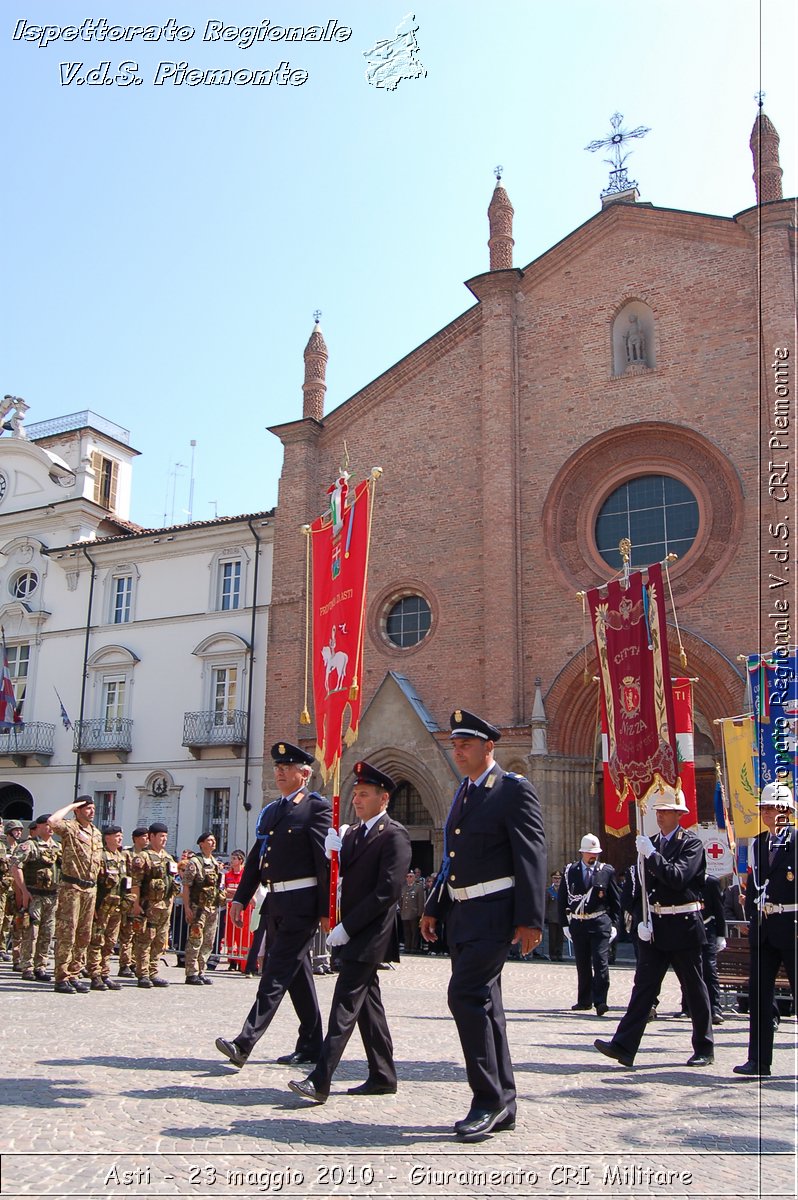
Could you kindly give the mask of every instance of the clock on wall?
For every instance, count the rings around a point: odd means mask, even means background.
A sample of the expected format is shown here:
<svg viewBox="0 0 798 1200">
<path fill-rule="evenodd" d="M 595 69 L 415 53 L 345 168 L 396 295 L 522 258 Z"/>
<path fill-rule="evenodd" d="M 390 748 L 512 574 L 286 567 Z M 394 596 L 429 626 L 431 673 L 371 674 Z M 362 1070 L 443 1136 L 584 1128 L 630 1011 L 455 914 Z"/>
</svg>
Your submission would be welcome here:
<svg viewBox="0 0 798 1200">
<path fill-rule="evenodd" d="M 6 476 L 0 471 L 0 501 L 1 503 L 4 499 L 8 489 L 8 481 Z"/>
</svg>

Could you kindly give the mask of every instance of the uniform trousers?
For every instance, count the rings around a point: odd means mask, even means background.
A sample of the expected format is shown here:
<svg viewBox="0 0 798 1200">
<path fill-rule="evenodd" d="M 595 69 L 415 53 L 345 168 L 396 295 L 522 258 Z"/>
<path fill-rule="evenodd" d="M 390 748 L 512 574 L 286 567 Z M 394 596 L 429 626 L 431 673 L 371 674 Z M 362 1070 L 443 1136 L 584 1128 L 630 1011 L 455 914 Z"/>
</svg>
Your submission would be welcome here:
<svg viewBox="0 0 798 1200">
<path fill-rule="evenodd" d="M 43 970 L 47 967 L 54 934 L 57 893 L 32 895 L 28 908 L 29 923 L 22 933 L 20 964 L 23 971 L 31 969 Z"/>
<path fill-rule="evenodd" d="M 448 988 L 448 1005 L 456 1024 L 464 1056 L 467 1078 L 473 1094 L 472 1109 L 495 1111 L 505 1107 L 511 1117 L 516 1112 L 516 1091 L 508 1044 L 501 988 L 501 973 L 509 953 L 510 943 L 481 940 L 449 943 L 452 971 Z"/>
<path fill-rule="evenodd" d="M 152 978 L 157 975 L 160 958 L 169 944 L 169 930 L 172 907 L 172 900 L 154 902 L 148 905 L 146 912 L 136 920 L 133 944 L 137 979 Z"/>
<path fill-rule="evenodd" d="M 794 1003 L 796 1000 L 796 958 L 795 945 L 789 950 L 774 946 L 767 940 L 766 917 L 759 937 L 755 926 L 749 932 L 750 950 L 749 983 L 749 1039 L 748 1060 L 768 1067 L 772 1065 L 774 1038 L 775 984 L 779 968 L 782 964 L 790 984 Z"/>
<path fill-rule="evenodd" d="M 121 904 L 118 899 L 111 899 L 102 903 L 95 911 L 92 930 L 92 936 L 87 955 L 87 970 L 92 978 L 106 978 L 110 971 L 110 959 L 117 941 L 121 920 Z"/>
<path fill-rule="evenodd" d="M 610 983 L 609 956 L 611 925 L 608 919 L 600 917 L 590 921 L 571 921 L 569 928 L 571 934 L 577 973 L 577 1004 L 586 1007 L 606 1004 Z"/>
<path fill-rule="evenodd" d="M 393 1045 L 382 1001 L 378 977 L 379 963 L 353 960 L 341 960 L 329 1016 L 328 1027 L 318 1062 L 309 1076 L 318 1091 L 324 1094 L 329 1092 L 331 1080 L 356 1025 L 361 1035 L 368 1063 L 368 1083 L 394 1088 L 398 1083 L 393 1056 Z"/>
<path fill-rule="evenodd" d="M 297 1050 L 305 1053 L 308 1058 L 315 1058 L 321 1050 L 322 1038 L 322 1022 L 313 977 L 309 952 L 318 922 L 315 917 L 313 924 L 297 924 L 296 918 L 270 916 L 267 929 L 268 949 L 255 1000 L 241 1032 L 234 1040 L 241 1050 L 248 1054 L 272 1022 L 285 993 L 288 992 L 300 1022 Z"/>
<path fill-rule="evenodd" d="M 184 959 L 186 977 L 204 973 L 208 960 L 213 950 L 218 924 L 218 909 L 194 907 L 194 920 L 189 924 Z"/>
<path fill-rule="evenodd" d="M 653 942 L 640 941 L 634 982 L 627 1012 L 621 1020 L 612 1039 L 613 1044 L 620 1047 L 633 1059 L 636 1054 L 652 1008 L 657 1003 L 664 976 L 670 966 L 676 973 L 688 1002 L 692 1026 L 692 1046 L 695 1054 L 713 1056 L 714 1048 L 709 997 L 702 973 L 700 945 L 678 950 L 663 950 Z"/>
<path fill-rule="evenodd" d="M 717 935 L 711 929 L 706 929 L 707 942 L 701 949 L 702 973 L 708 991 L 712 1016 L 722 1015 L 722 1000 L 717 960 Z M 689 1013 L 689 1002 L 682 988 L 681 1004 L 682 1012 Z"/>
<path fill-rule="evenodd" d="M 134 960 L 132 945 L 135 928 L 132 906 L 128 901 L 123 901 L 123 907 L 121 911 L 121 920 L 118 940 L 119 946 L 119 968 L 130 967 Z"/>
<path fill-rule="evenodd" d="M 85 963 L 86 952 L 90 942 L 96 898 L 96 888 L 82 888 L 78 885 L 62 882 L 59 886 L 55 922 L 55 982 L 79 978 Z"/>
</svg>

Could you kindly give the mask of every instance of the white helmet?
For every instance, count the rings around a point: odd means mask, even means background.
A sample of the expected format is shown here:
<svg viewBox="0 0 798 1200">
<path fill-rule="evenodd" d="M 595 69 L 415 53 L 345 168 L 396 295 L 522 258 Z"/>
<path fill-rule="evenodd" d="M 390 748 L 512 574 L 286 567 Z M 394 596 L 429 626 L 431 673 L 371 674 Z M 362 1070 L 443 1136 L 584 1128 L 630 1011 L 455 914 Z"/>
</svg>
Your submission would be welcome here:
<svg viewBox="0 0 798 1200">
<path fill-rule="evenodd" d="M 677 789 L 668 784 L 663 784 L 651 794 L 651 806 L 654 811 L 663 810 L 675 811 L 685 813 L 689 811 L 684 794 L 681 788 Z"/>
<path fill-rule="evenodd" d="M 794 811 L 795 806 L 790 789 L 786 784 L 778 782 L 770 782 L 762 790 L 758 803 L 758 807 L 776 807 Z"/>
<path fill-rule="evenodd" d="M 584 853 L 597 854 L 601 852 L 601 846 L 598 838 L 594 835 L 590 834 L 586 834 L 582 838 L 579 849 L 580 853 Z"/>
</svg>

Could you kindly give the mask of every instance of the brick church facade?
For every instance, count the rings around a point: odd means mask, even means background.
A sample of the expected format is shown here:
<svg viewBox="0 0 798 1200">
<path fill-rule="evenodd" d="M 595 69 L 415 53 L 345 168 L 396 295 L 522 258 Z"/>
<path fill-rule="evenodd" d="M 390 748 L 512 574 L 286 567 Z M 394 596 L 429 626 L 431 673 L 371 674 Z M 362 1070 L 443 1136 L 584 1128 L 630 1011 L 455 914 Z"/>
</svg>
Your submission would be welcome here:
<svg viewBox="0 0 798 1200">
<path fill-rule="evenodd" d="M 306 345 L 303 418 L 272 428 L 285 447 L 276 518 L 265 742 L 286 736 L 313 746 L 313 730 L 298 724 L 303 702 L 305 541 L 298 528 L 324 508 L 326 487 L 340 472 L 343 441 L 362 478 L 372 465 L 382 465 L 371 546 L 362 721 L 359 739 L 343 760 L 343 817 L 348 813 L 349 768 L 365 756 L 401 782 L 394 808 L 411 829 L 416 864 L 430 871 L 440 852 L 441 831 L 457 780 L 448 752 L 448 716 L 456 706 L 476 710 L 503 729 L 496 756 L 505 767 L 528 775 L 541 794 L 552 866 L 567 860 L 587 830 L 603 834 L 597 716 L 595 661 L 577 592 L 607 581 L 617 569 L 598 531 L 618 527 L 614 512 L 634 507 L 628 498 L 651 486 L 680 554 L 670 572 L 680 631 L 694 685 L 697 767 L 705 812 L 720 744 L 715 719 L 740 712 L 745 694 L 739 654 L 763 648 L 767 601 L 756 581 L 768 554 L 762 538 L 760 425 L 766 440 L 773 420 L 761 398 L 772 385 L 772 348 L 787 347 L 794 361 L 794 201 L 782 199 L 777 130 L 761 111 L 751 136 L 756 204 L 730 218 L 641 204 L 634 189 L 606 197 L 595 215 L 523 269 L 513 265 L 512 205 L 499 181 L 489 205 L 489 270 L 465 283 L 476 303 L 328 415 L 324 411 L 327 347 L 317 326 Z M 624 865 L 633 857 L 628 839 L 603 838 L 610 859 Z M 670 606 L 672 673 L 682 673 Z M 648 539 L 659 558 L 661 531 Z"/>
</svg>

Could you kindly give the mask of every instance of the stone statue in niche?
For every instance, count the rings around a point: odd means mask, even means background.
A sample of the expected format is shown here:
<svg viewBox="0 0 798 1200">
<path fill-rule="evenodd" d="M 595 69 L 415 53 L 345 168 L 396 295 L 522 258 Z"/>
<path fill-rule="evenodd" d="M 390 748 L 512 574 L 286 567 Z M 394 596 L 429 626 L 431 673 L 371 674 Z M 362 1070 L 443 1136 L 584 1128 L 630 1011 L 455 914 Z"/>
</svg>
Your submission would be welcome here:
<svg viewBox="0 0 798 1200">
<path fill-rule="evenodd" d="M 647 364 L 646 355 L 646 343 L 644 334 L 637 316 L 633 314 L 630 318 L 629 325 L 629 330 L 625 336 L 626 354 L 627 364 Z"/>
</svg>

